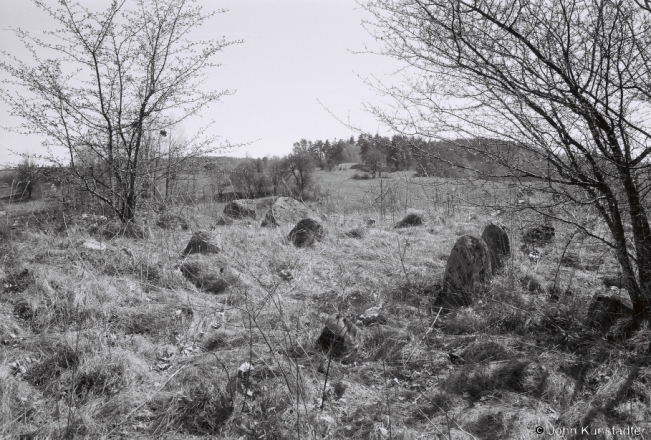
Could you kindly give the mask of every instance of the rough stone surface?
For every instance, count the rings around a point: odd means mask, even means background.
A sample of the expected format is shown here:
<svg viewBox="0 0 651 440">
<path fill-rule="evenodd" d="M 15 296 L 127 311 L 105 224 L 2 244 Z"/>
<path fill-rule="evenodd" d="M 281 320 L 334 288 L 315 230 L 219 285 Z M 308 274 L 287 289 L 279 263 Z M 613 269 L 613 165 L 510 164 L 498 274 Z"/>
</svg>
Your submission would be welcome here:
<svg viewBox="0 0 651 440">
<path fill-rule="evenodd" d="M 186 255 L 198 253 L 204 254 L 219 253 L 220 251 L 219 247 L 212 241 L 212 236 L 208 232 L 201 230 L 194 232 L 191 238 L 186 247 L 182 253 L 184 256 Z"/>
<path fill-rule="evenodd" d="M 305 218 L 298 222 L 298 224 L 290 232 L 287 239 L 292 242 L 297 247 L 307 247 L 312 246 L 315 242 L 320 241 L 325 237 L 325 228 L 316 220 L 312 218 Z"/>
<path fill-rule="evenodd" d="M 439 300 L 450 305 L 467 306 L 472 303 L 472 296 L 479 287 L 488 281 L 491 275 L 491 266 L 488 245 L 481 239 L 467 234 L 458 239 L 453 248 L 447 263 L 443 283 L 443 288 Z"/>
<path fill-rule="evenodd" d="M 239 283 L 239 277 L 237 273 L 222 263 L 200 259 L 188 259 L 181 264 L 180 269 L 184 277 L 201 290 L 211 293 L 218 294 L 224 293 L 227 289 Z"/>
<path fill-rule="evenodd" d="M 511 253 L 509 239 L 507 233 L 502 227 L 491 223 L 485 227 L 482 234 L 482 238 L 489 248 L 491 261 L 491 267 L 494 272 L 503 267 Z"/>
<path fill-rule="evenodd" d="M 555 234 L 555 229 L 551 225 L 541 225 L 535 226 L 529 229 L 523 234 L 522 239 L 523 243 L 531 245 L 543 246 L 552 242 L 554 238 Z"/>
<path fill-rule="evenodd" d="M 395 228 L 403 228 L 423 225 L 423 218 L 419 214 L 413 213 L 409 213 L 411 214 L 406 215 L 403 219 L 396 223 Z"/>
<path fill-rule="evenodd" d="M 355 357 L 359 348 L 360 342 L 360 331 L 355 325 L 346 318 L 337 314 L 329 315 L 321 334 L 317 340 L 317 346 L 337 358 L 346 358 L 351 359 Z"/>
<path fill-rule="evenodd" d="M 295 199 L 287 197 L 279 197 L 267 212 L 261 224 L 262 227 L 274 227 L 282 225 L 294 224 L 304 218 L 314 216 L 313 210 L 301 202 Z"/>
<path fill-rule="evenodd" d="M 226 205 L 223 212 L 224 216 L 230 217 L 235 219 L 248 218 L 257 219 L 256 204 L 255 200 L 245 199 L 239 199 L 231 202 Z"/>
</svg>

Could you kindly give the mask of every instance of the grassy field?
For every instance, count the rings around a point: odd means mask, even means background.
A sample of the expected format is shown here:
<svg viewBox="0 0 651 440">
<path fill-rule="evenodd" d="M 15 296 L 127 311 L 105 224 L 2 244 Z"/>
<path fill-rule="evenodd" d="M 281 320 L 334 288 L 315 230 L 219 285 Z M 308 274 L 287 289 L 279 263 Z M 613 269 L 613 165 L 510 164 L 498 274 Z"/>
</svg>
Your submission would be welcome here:
<svg viewBox="0 0 651 440">
<path fill-rule="evenodd" d="M 296 249 L 285 239 L 292 225 L 271 229 L 258 226 L 265 209 L 261 205 L 257 220 L 239 220 L 228 226 L 214 226 L 224 207 L 220 203 L 178 208 L 177 213 L 189 221 L 190 231 L 158 228 L 153 213 L 147 218 L 152 237 L 142 240 L 120 237 L 106 242 L 104 251 L 85 248 L 84 241 L 102 238 L 93 232 L 95 218 L 62 212 L 34 222 L 5 223 L 2 229 L 0 279 L 0 438 L 153 438 L 186 439 L 212 436 L 228 439 L 565 439 L 552 430 L 587 425 L 590 429 L 632 426 L 651 430 L 651 368 L 633 356 L 647 347 L 651 331 L 645 327 L 626 341 L 609 341 L 585 322 L 592 295 L 606 289 L 599 278 L 618 272 L 611 252 L 557 224 L 555 242 L 541 249 L 539 262 L 519 250 L 522 230 L 541 221 L 525 211 L 497 214 L 487 201 L 509 195 L 507 187 L 483 203 L 462 203 L 476 191 L 490 191 L 489 187 L 465 188 L 459 183 L 412 178 L 394 173 L 385 183 L 396 186 L 396 198 L 376 201 L 379 180 L 353 180 L 354 169 L 319 174 L 326 198 L 314 204 L 328 233 L 314 248 Z M 474 305 L 444 315 L 433 304 L 433 288 L 440 280 L 453 244 L 463 234 L 479 236 L 490 221 L 502 222 L 509 230 L 513 253 L 505 269 L 474 299 Z M 212 256 L 190 256 L 219 270 L 226 267 L 237 279 L 223 295 L 200 292 L 180 274 L 181 255 L 194 229 L 210 230 L 222 252 Z M 387 320 L 384 324 L 359 328 L 359 352 L 347 362 L 331 358 L 315 345 L 329 315 L 338 313 L 352 320 L 373 307 Z M 426 225 L 394 230 L 394 222 L 414 210 L 423 214 Z M 568 250 L 579 255 L 574 269 L 558 264 Z M 377 220 L 375 228 L 359 229 L 371 216 Z M 521 280 L 536 280 L 541 287 L 532 289 Z M 354 229 L 365 231 L 359 239 L 346 234 Z M 460 195 L 450 203 L 446 187 Z"/>
</svg>

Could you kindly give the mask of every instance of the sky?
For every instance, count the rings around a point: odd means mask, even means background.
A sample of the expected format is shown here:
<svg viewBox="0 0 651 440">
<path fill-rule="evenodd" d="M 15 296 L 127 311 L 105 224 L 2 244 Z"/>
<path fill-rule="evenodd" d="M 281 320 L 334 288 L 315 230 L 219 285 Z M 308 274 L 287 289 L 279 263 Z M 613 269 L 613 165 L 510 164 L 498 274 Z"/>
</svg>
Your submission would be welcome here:
<svg viewBox="0 0 651 440">
<path fill-rule="evenodd" d="M 200 117 L 184 123 L 183 130 L 188 136 L 209 122 L 215 121 L 208 134 L 220 135 L 220 143 L 249 144 L 230 151 L 226 155 L 259 157 L 288 154 L 293 144 L 303 138 L 308 140 L 346 138 L 358 134 L 345 125 L 350 124 L 372 133 L 389 134 L 364 108 L 364 104 L 381 105 L 385 100 L 362 80 L 373 76 L 390 83 L 400 66 L 393 59 L 366 53 L 356 53 L 379 47 L 362 25 L 363 20 L 372 18 L 353 0 L 198 0 L 208 11 L 225 8 L 229 12 L 217 14 L 200 32 L 201 37 L 244 41 L 229 47 L 214 60 L 221 66 L 212 71 L 207 85 L 214 90 L 236 90 L 235 94 L 206 109 Z M 20 28 L 37 34 L 55 27 L 51 18 L 27 0 L 0 0 L 0 49 L 22 58 L 28 54 L 9 28 Z M 21 153 L 38 154 L 43 152 L 38 136 L 17 135 L 0 128 L 0 165 L 20 161 L 10 150 Z M 15 126 L 21 121 L 9 116 L 7 106 L 0 102 L 0 126 Z M 101 2 L 109 3 L 105 0 L 91 0 L 94 6 Z"/>
</svg>

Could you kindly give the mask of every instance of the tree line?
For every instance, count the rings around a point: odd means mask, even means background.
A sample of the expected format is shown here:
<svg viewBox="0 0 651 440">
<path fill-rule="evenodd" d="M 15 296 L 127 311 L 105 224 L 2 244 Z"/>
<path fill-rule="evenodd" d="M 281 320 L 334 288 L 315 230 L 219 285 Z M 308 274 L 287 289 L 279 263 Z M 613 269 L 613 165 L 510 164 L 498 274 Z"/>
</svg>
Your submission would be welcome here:
<svg viewBox="0 0 651 440">
<path fill-rule="evenodd" d="M 292 152 L 285 156 L 239 159 L 223 157 L 212 160 L 207 158 L 200 170 L 206 174 L 219 199 L 229 198 L 237 196 L 255 198 L 269 196 L 288 195 L 302 199 L 316 198 L 318 191 L 314 174 L 314 170 L 333 171 L 339 165 L 346 163 L 361 164 L 361 169 L 369 178 L 382 177 L 382 172 L 413 170 L 424 176 L 444 175 L 448 168 L 441 160 L 433 159 L 431 155 L 424 154 L 428 149 L 435 148 L 445 152 L 441 145 L 429 142 L 420 138 L 395 135 L 391 137 L 362 133 L 356 138 L 352 136 L 348 139 L 318 140 L 313 141 L 304 139 L 294 143 Z M 456 152 L 450 151 L 448 155 L 453 156 Z"/>
</svg>

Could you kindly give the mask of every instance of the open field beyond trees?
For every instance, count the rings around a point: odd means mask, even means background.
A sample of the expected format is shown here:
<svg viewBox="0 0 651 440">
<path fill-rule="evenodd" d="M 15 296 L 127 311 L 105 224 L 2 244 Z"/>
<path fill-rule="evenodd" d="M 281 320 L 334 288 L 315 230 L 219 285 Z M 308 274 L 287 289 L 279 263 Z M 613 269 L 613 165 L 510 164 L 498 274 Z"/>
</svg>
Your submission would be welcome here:
<svg viewBox="0 0 651 440">
<path fill-rule="evenodd" d="M 603 285 L 602 278 L 619 272 L 610 249 L 558 223 L 554 242 L 539 249 L 536 258 L 520 250 L 523 230 L 543 221 L 526 210 L 499 212 L 466 200 L 476 190 L 457 183 L 457 197 L 450 201 L 452 182 L 419 179 L 393 173 L 381 185 L 395 188 L 395 198 L 384 199 L 379 179 L 353 180 L 349 168 L 327 173 L 317 173 L 324 197 L 311 203 L 328 234 L 312 248 L 297 249 L 286 240 L 291 225 L 265 229 L 259 225 L 270 200 L 259 201 L 257 220 L 236 220 L 232 225 L 216 226 L 225 204 L 205 203 L 172 207 L 170 211 L 188 221 L 188 229 L 158 227 L 156 213 L 146 213 L 149 239 L 119 237 L 108 240 L 94 232 L 99 217 L 57 208 L 40 215 L 10 215 L 22 205 L 3 205 L 0 280 L 0 438 L 196 438 L 209 435 L 229 439 L 435 439 L 536 439 L 573 438 L 570 430 L 561 438 L 558 429 L 587 426 L 594 438 L 615 438 L 604 429 L 651 429 L 651 368 L 639 360 L 647 349 L 651 332 L 645 324 L 627 339 L 607 337 L 587 317 L 593 295 L 613 289 Z M 433 302 L 453 244 L 464 234 L 479 236 L 489 222 L 502 223 L 509 231 L 512 253 L 506 265 L 475 298 L 472 305 L 444 313 Z M 329 316 L 337 313 L 358 325 L 360 345 L 355 355 L 344 359 L 331 356 L 316 344 Z M 202 292 L 187 281 L 178 268 L 192 259 L 231 276 L 229 286 L 221 295 Z M 209 230 L 220 250 L 218 254 L 181 256 L 193 230 Z M 395 230 L 394 223 L 409 212 L 420 212 L 426 221 L 422 226 Z M 605 234 L 604 226 L 594 225 L 594 234 Z M 507 189 L 491 197 L 507 197 Z M 364 227 L 371 216 L 377 223 Z"/>
</svg>

